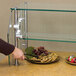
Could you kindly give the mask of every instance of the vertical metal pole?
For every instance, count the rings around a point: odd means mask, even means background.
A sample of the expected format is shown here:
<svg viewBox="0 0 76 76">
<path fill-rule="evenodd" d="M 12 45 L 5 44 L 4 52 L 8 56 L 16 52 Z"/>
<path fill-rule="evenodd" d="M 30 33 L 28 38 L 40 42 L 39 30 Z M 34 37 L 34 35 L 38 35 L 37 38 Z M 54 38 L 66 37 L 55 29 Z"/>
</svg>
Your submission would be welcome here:
<svg viewBox="0 0 76 76">
<path fill-rule="evenodd" d="M 24 11 L 25 23 L 25 30 L 26 38 L 28 39 L 28 11 Z M 28 46 L 28 41 L 27 39 L 25 42 L 25 48 L 29 47 Z M 25 4 L 27 9 L 28 9 L 28 5 L 26 1 Z"/>
<path fill-rule="evenodd" d="M 17 59 L 15 59 L 15 64 L 16 66 L 20 64 L 19 63 Z M 18 38 L 16 38 L 16 47 L 18 47 Z"/>
<path fill-rule="evenodd" d="M 18 23 L 18 13 L 15 7 L 14 14 L 14 24 L 17 25 Z M 16 36 L 16 29 L 14 27 L 14 36 L 15 42 L 15 46 L 18 47 L 18 38 Z M 15 60 L 15 64 L 17 67 L 18 63 L 18 60 L 16 58 Z"/>
<path fill-rule="evenodd" d="M 7 35 L 7 40 L 9 44 L 9 37 L 10 31 L 9 33 L 10 29 L 11 27 L 12 29 L 12 9 L 11 11 L 9 21 L 9 23 Z M 10 55 L 8 55 L 8 62 L 9 66 L 11 62 L 10 59 Z"/>
</svg>

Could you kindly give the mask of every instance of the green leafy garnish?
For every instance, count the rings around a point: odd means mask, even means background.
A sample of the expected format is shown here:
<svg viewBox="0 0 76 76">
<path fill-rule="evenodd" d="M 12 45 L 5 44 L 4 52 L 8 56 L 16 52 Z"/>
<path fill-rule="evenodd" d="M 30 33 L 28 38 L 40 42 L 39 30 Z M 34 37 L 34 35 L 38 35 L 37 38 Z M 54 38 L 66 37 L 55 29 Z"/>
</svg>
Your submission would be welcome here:
<svg viewBox="0 0 76 76">
<path fill-rule="evenodd" d="M 25 53 L 30 55 L 26 55 L 27 58 L 30 59 L 34 56 L 35 56 L 35 55 L 34 51 L 33 53 L 34 47 L 28 47 L 25 49 Z M 33 56 L 28 56 L 31 55 Z"/>
</svg>

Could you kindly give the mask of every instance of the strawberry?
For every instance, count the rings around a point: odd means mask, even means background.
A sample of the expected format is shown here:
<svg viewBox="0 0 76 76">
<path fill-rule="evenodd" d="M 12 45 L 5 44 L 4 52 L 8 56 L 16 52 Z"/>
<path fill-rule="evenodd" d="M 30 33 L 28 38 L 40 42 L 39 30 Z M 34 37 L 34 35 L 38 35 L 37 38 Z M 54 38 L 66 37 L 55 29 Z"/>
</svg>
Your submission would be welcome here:
<svg viewBox="0 0 76 76">
<path fill-rule="evenodd" d="M 71 63 L 74 63 L 74 57 L 71 61 Z"/>
<path fill-rule="evenodd" d="M 74 61 L 76 64 L 76 57 L 74 57 Z"/>
</svg>

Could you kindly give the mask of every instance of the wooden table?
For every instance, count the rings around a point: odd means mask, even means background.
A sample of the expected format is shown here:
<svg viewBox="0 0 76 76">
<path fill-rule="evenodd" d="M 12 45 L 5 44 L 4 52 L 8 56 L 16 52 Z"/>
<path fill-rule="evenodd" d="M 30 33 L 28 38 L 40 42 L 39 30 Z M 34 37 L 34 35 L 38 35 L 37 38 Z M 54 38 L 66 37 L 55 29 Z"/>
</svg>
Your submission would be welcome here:
<svg viewBox="0 0 76 76">
<path fill-rule="evenodd" d="M 65 62 L 65 57 L 76 53 L 74 52 L 56 52 L 60 57 L 61 55 L 61 57 L 60 61 L 57 62 L 53 64 L 43 65 L 33 64 L 28 62 L 24 60 L 25 61 L 20 61 L 20 65 L 19 66 L 15 66 L 13 65 L 9 66 L 8 63 L 7 59 L 6 59 L 1 62 L 0 63 L 0 76 L 76 76 L 76 66 L 70 65 Z"/>
</svg>

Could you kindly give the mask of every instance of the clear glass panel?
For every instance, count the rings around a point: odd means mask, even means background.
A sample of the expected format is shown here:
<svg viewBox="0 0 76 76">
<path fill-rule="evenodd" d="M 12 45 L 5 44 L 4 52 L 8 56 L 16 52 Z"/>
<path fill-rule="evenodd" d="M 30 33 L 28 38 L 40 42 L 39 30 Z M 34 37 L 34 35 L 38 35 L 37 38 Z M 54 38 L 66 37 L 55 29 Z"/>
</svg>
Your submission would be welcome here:
<svg viewBox="0 0 76 76">
<path fill-rule="evenodd" d="M 46 11 L 46 12 L 41 11 L 43 12 L 39 11 L 28 11 L 28 33 L 26 34 L 28 38 L 25 39 L 28 40 L 36 40 L 40 41 L 38 40 L 42 41 L 40 40 L 45 41 L 50 41 L 63 42 L 67 42 L 76 43 L 76 34 L 75 36 L 76 31 L 75 26 L 76 28 L 75 24 L 76 26 L 76 21 L 75 23 L 76 17 L 76 13 L 69 13 L 65 12 L 67 13 L 63 12 L 59 13 L 61 12 L 50 12 Z M 23 40 L 25 37 L 25 33 L 23 36 Z"/>
<path fill-rule="evenodd" d="M 55 8 L 50 10 L 51 6 L 50 4 L 44 4 L 30 3 L 24 2 L 26 3 L 22 4 L 15 8 L 11 8 L 12 14 L 11 13 L 12 17 L 9 19 L 11 19 L 9 27 L 12 27 L 10 28 L 9 29 L 9 35 L 8 33 L 9 39 L 8 38 L 9 43 L 11 43 L 15 45 L 19 48 L 23 50 L 23 52 L 25 52 L 25 48 L 28 46 L 33 46 L 35 47 L 44 46 L 45 48 L 57 51 L 63 50 L 61 51 L 75 51 L 76 49 L 75 50 L 76 42 L 76 20 L 75 22 L 76 18 L 76 10 L 72 9 L 66 10 L 68 9 L 64 9 L 66 8 L 60 10 L 60 8 L 55 10 Z M 17 37 L 17 46 L 16 44 L 16 40 L 15 40 Z M 9 60 L 11 60 L 10 58 Z"/>
<path fill-rule="evenodd" d="M 21 10 L 32 11 L 48 11 L 61 12 L 76 12 L 76 10 L 59 10 L 47 9 L 27 9 L 17 8 L 16 10 Z M 15 8 L 11 8 L 11 10 L 15 10 L 16 9 Z"/>
<path fill-rule="evenodd" d="M 22 38 L 22 34 L 25 32 L 27 32 L 26 29 L 27 31 L 26 27 L 27 23 L 26 22 L 25 23 L 26 19 L 25 17 L 27 12 L 23 10 L 18 11 L 18 9 L 17 11 L 15 7 L 15 10 L 11 10 L 11 13 L 9 21 L 8 34 L 7 35 L 8 41 L 11 45 L 12 44 L 21 49 L 24 51 L 25 46 L 24 48 L 25 42 L 26 42 L 27 44 L 26 40 L 27 41 L 26 39 L 24 43 L 24 41 L 23 41 L 17 38 Z M 12 55 L 9 55 L 8 58 L 9 64 L 16 64 L 17 62 L 18 61 L 14 59 Z"/>
<path fill-rule="evenodd" d="M 34 2 L 25 2 L 23 3 L 19 4 L 21 5 L 16 6 L 17 8 L 17 10 L 23 10 L 36 11 L 50 11 L 63 12 L 76 12 L 76 8 L 73 6 L 68 4 L 67 6 L 67 4 L 63 5 L 64 4 L 57 4 L 59 5 L 51 3 L 47 3 L 43 2 L 44 3 Z M 15 8 L 10 8 L 13 10 L 15 10 Z"/>
<path fill-rule="evenodd" d="M 17 19 L 21 20 L 19 19 L 24 19 L 20 24 L 20 30 L 23 37 L 22 38 L 22 39 L 29 40 L 48 41 L 63 42 L 67 42 L 76 43 L 75 28 L 75 23 L 76 25 L 75 21 L 76 17 L 75 18 L 76 12 L 75 14 L 76 10 L 70 9 L 71 10 L 64 9 L 66 8 L 59 10 L 61 9 L 54 10 L 56 9 L 50 9 L 51 7 L 51 5 L 46 3 L 47 4 L 43 3 L 31 3 L 33 2 L 29 3 L 26 2 L 18 6 L 18 8 L 11 8 L 11 10 L 16 10 L 14 9 L 18 10 L 18 12 L 19 16 L 17 17 L 21 16 L 23 16 Z M 22 27 L 22 25 L 25 25 L 26 23 L 27 27 Z M 26 20 L 25 22 L 24 24 L 24 20 Z M 24 16 L 23 14 L 24 12 Z M 28 26 L 28 30 L 27 28 Z"/>
<path fill-rule="evenodd" d="M 14 35 L 15 34 L 13 26 L 14 24 L 14 13 L 13 15 L 14 11 L 11 11 L 10 15 L 9 24 L 7 36 L 8 42 L 9 43 L 14 45 L 15 44 Z M 9 64 L 13 64 L 14 60 L 13 62 L 13 58 L 12 54 L 8 56 L 8 62 Z"/>
</svg>

